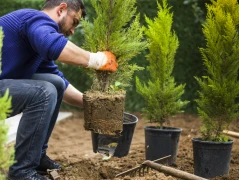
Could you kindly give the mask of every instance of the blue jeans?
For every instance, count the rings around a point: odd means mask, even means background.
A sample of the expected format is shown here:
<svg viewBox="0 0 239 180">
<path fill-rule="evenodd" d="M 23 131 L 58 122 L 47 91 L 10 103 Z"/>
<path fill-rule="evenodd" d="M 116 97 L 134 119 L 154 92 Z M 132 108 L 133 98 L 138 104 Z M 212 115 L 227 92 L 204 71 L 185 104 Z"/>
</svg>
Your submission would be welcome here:
<svg viewBox="0 0 239 180">
<path fill-rule="evenodd" d="M 53 129 L 56 122 L 62 100 L 64 93 L 65 87 L 65 83 L 59 76 L 51 74 L 35 74 L 32 79 L 27 80 L 27 79 L 22 80 L 10 79 L 0 80 L 0 95 L 3 95 L 8 88 L 12 99 L 12 112 L 10 116 L 13 116 L 22 112 L 22 115 L 17 132 L 16 142 L 15 147 L 15 158 L 16 162 L 9 168 L 9 179 L 15 179 L 20 180 L 30 176 L 36 173 L 35 168 L 39 165 L 41 157 L 46 154 L 47 145 Z"/>
</svg>

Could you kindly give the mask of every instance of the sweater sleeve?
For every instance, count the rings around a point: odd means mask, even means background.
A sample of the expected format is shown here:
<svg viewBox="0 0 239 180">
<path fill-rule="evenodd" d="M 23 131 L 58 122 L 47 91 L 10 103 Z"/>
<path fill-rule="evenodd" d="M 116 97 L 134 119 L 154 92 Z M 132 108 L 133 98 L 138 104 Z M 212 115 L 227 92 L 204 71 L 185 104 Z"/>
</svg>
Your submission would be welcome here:
<svg viewBox="0 0 239 180">
<path fill-rule="evenodd" d="M 58 25 L 51 19 L 48 16 L 41 12 L 40 12 L 31 16 L 23 17 L 26 18 L 24 22 L 25 22 L 22 26 L 22 31 L 25 37 L 27 37 L 28 41 L 29 41 L 31 46 L 34 50 L 36 52 L 42 57 L 45 59 L 51 60 L 55 60 L 57 59 L 64 48 L 68 40 L 69 39 L 65 38 L 63 34 L 58 33 L 59 29 Z"/>
</svg>

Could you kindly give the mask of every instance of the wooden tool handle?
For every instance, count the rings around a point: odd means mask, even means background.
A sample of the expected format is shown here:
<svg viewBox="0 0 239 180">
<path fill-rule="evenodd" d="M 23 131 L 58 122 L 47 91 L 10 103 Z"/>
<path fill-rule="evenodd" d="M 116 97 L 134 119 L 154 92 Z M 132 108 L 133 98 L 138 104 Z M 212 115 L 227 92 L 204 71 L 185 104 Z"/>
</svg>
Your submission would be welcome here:
<svg viewBox="0 0 239 180">
<path fill-rule="evenodd" d="M 179 170 L 169 167 L 159 164 L 155 163 L 151 161 L 145 161 L 144 164 L 153 169 L 157 170 L 157 171 L 165 173 L 173 176 L 176 177 L 187 180 L 206 180 L 206 179 L 184 171 Z"/>
<path fill-rule="evenodd" d="M 239 133 L 237 132 L 227 130 L 223 130 L 223 133 L 230 136 L 237 137 L 239 138 Z"/>
</svg>

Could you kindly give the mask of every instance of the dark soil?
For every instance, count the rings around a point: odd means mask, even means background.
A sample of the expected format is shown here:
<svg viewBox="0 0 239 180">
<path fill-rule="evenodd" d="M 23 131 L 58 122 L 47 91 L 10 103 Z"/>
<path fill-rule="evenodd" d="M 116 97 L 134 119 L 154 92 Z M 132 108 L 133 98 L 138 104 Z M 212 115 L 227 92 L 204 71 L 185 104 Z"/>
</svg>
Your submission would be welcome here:
<svg viewBox="0 0 239 180">
<path fill-rule="evenodd" d="M 59 173 L 62 180 L 98 180 L 102 179 L 127 180 L 139 180 L 143 179 L 152 180 L 156 180 L 160 179 L 165 180 L 172 180 L 177 178 L 164 174 L 154 170 L 151 170 L 141 178 L 138 174 L 134 177 L 127 176 L 118 178 L 114 178 L 117 174 L 141 164 L 145 161 L 144 132 L 144 126 L 152 125 L 145 120 L 139 113 L 132 113 L 139 118 L 134 134 L 129 154 L 122 158 L 113 157 L 108 160 L 103 160 L 101 154 L 95 154 L 92 149 L 91 132 L 83 130 L 84 121 L 82 112 L 73 112 L 73 117 L 58 123 L 55 128 L 52 136 L 50 140 L 48 155 L 53 159 L 63 164 L 63 168 Z M 180 138 L 179 149 L 176 162 L 172 167 L 181 170 L 191 173 L 193 173 L 193 165 L 192 138 L 200 136 L 199 128 L 201 124 L 199 119 L 197 116 L 187 115 L 178 115 L 170 119 L 171 125 L 169 126 L 182 128 L 182 132 Z M 216 177 L 212 180 L 239 180 L 239 138 L 229 137 L 234 140 L 229 175 L 225 175 L 221 177 Z M 239 123 L 235 121 L 229 128 L 230 130 L 239 132 Z"/>
</svg>

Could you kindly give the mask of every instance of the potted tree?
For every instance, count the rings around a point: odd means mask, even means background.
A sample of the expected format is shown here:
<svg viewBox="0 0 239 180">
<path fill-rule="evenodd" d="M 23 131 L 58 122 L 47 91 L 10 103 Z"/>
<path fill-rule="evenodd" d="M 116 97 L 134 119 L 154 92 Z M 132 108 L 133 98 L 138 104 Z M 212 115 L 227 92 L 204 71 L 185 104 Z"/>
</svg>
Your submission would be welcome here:
<svg viewBox="0 0 239 180">
<path fill-rule="evenodd" d="M 203 31 L 206 41 L 206 47 L 200 49 L 204 62 L 205 67 L 208 75 L 204 76 L 200 79 L 196 78 L 201 88 L 199 91 L 199 97 L 196 101 L 198 105 L 198 112 L 203 124 L 201 128 L 202 137 L 192 139 L 193 145 L 194 167 L 194 172 L 195 174 L 203 177 L 210 178 L 220 175 L 228 174 L 229 172 L 231 152 L 233 141 L 222 135 L 223 129 L 227 127 L 233 119 L 237 117 L 239 105 L 236 100 L 239 94 L 238 69 L 239 69 L 239 38 L 238 29 L 239 19 L 237 10 L 239 7 L 237 0 L 212 0 L 210 4 L 206 4 L 207 10 L 207 15 L 206 22 L 203 26 Z"/>
<path fill-rule="evenodd" d="M 142 84 L 138 78 L 136 78 L 136 85 L 137 91 L 144 99 L 146 103 L 146 107 L 143 111 L 147 118 L 151 121 L 159 124 L 155 126 L 145 126 L 145 147 L 146 159 L 150 160 L 154 160 L 170 154 L 169 164 L 175 163 L 179 138 L 182 129 L 169 127 L 165 127 L 164 124 L 169 122 L 169 117 L 177 113 L 181 112 L 181 108 L 187 104 L 187 101 L 181 101 L 180 99 L 184 91 L 185 85 L 176 85 L 172 72 L 174 67 L 174 57 L 179 44 L 176 34 L 172 31 L 173 13 L 170 12 L 171 7 L 169 7 L 166 0 L 162 0 L 162 6 L 158 1 L 158 12 L 157 17 L 153 20 L 146 17 L 146 21 L 148 26 L 144 31 L 149 42 L 149 53 L 146 58 L 149 62 L 149 66 L 147 68 L 151 77 L 146 84 Z"/>
<path fill-rule="evenodd" d="M 84 126 L 86 130 L 90 130 L 94 133 L 100 134 L 112 136 L 119 136 L 123 130 L 123 124 L 127 124 L 135 123 L 137 119 L 133 115 L 125 114 L 124 110 L 125 94 L 126 96 L 125 88 L 129 86 L 134 72 L 143 68 L 131 63 L 129 61 L 147 47 L 147 42 L 143 40 L 143 32 L 139 22 L 139 14 L 136 14 L 136 0 L 91 0 L 92 5 L 97 15 L 93 23 L 85 20 L 82 24 L 84 31 L 85 42 L 83 46 L 86 49 L 93 52 L 102 51 L 111 51 L 116 56 L 118 64 L 118 70 L 114 73 L 98 71 L 89 69 L 87 72 L 93 79 L 92 89 L 85 92 L 83 97 L 84 105 L 84 116 L 85 124 Z M 116 145 L 112 142 L 110 146 L 114 146 Z M 98 142 L 94 145 L 98 146 Z"/>
<path fill-rule="evenodd" d="M 10 110 L 11 106 L 11 99 L 9 96 L 9 91 L 6 91 L 6 92 L 3 97 L 0 97 L 0 179 L 4 179 L 6 178 L 5 171 L 13 164 L 14 160 L 14 148 L 13 146 L 7 147 L 7 143 L 6 145 L 7 139 L 8 127 L 5 123 L 5 119 L 6 119 L 8 114 L 12 111 Z M 1 59 L 1 54 L 3 34 L 1 27 L 0 28 L 0 61 Z M 0 64 L 1 66 L 1 61 Z M 1 72 L 1 67 L 0 70 Z"/>
</svg>

